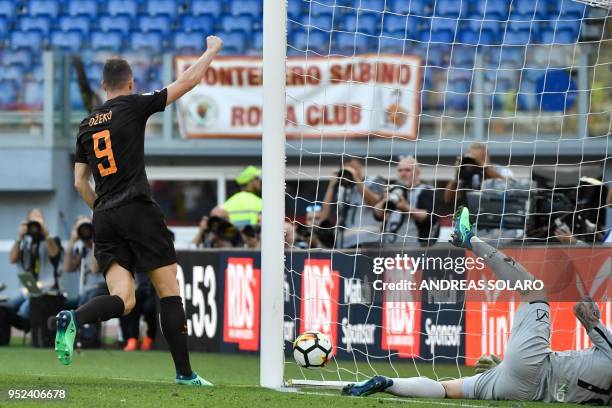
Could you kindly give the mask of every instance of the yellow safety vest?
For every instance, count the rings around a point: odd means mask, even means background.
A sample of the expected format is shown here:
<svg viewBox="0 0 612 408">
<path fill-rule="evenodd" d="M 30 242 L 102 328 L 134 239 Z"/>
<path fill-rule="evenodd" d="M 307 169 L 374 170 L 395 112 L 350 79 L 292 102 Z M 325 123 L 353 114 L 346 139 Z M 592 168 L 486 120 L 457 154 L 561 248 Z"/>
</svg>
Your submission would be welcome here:
<svg viewBox="0 0 612 408">
<path fill-rule="evenodd" d="M 245 191 L 241 191 L 232 196 L 223 204 L 223 208 L 229 213 L 229 221 L 233 224 L 239 227 L 249 225 L 259 225 L 259 215 L 262 210 L 262 201 L 260 197 L 253 193 Z"/>
</svg>

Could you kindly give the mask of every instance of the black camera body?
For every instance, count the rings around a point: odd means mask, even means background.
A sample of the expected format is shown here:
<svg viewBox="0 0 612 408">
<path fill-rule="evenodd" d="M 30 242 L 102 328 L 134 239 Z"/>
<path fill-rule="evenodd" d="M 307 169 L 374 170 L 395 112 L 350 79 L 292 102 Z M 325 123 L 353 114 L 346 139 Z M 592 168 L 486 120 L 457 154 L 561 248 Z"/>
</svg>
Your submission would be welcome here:
<svg viewBox="0 0 612 408">
<path fill-rule="evenodd" d="M 88 222 L 85 222 L 78 226 L 77 231 L 77 235 L 80 240 L 85 241 L 89 241 L 93 239 L 93 224 Z"/>
<path fill-rule="evenodd" d="M 205 228 L 204 234 L 212 233 L 221 239 L 225 241 L 234 242 L 238 242 L 240 239 L 240 235 L 239 231 L 233 224 L 226 220 L 217 216 L 213 216 L 208 219 L 206 230 Z"/>
<path fill-rule="evenodd" d="M 484 168 L 478 164 L 472 156 L 468 155 L 464 155 L 463 157 L 458 157 L 457 159 L 460 163 L 457 176 L 458 188 L 463 189 L 480 190 L 482 182 L 484 178 Z"/>
<path fill-rule="evenodd" d="M 27 224 L 26 231 L 26 235 L 30 236 L 34 239 L 40 239 L 43 235 L 42 231 L 42 227 L 40 223 L 36 221 L 29 221 Z"/>
</svg>

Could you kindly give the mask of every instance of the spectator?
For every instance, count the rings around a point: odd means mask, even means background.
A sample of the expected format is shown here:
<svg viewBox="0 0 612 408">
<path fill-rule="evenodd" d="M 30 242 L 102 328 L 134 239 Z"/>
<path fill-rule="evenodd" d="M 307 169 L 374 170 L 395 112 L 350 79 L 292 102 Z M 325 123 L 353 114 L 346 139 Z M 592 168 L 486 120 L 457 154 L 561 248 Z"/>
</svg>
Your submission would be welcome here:
<svg viewBox="0 0 612 408">
<path fill-rule="evenodd" d="M 90 217 L 84 216 L 80 216 L 74 224 L 72 228 L 70 239 L 67 246 L 64 261 L 64 271 L 69 273 L 76 272 L 80 272 L 78 300 L 72 302 L 75 308 L 87 302 L 92 298 L 99 295 L 108 294 L 106 283 L 104 277 L 99 271 L 98 265 L 93 255 L 93 226 Z"/>
<path fill-rule="evenodd" d="M 402 244 L 402 245 L 419 243 L 424 246 L 433 245 L 437 240 L 439 233 L 438 215 L 434 214 L 434 187 L 420 182 L 420 168 L 415 158 L 410 156 L 400 160 L 397 167 L 398 175 L 397 185 L 387 185 L 387 193 L 376 205 L 375 216 L 383 222 L 384 242 Z"/>
<path fill-rule="evenodd" d="M 318 204 L 313 204 L 307 206 L 303 225 L 298 223 L 296 227 L 296 232 L 302 241 L 306 243 L 308 248 L 318 248 L 333 247 L 334 240 L 333 231 L 333 226 L 328 222 L 322 221 L 322 206 Z"/>
<path fill-rule="evenodd" d="M 51 236 L 45 224 L 44 215 L 40 209 L 34 208 L 27 214 L 27 219 L 20 224 L 18 235 L 9 253 L 9 259 L 12 264 L 16 264 L 20 274 L 31 274 L 37 282 L 40 289 L 44 292 L 59 291 L 59 284 L 58 280 L 60 272 L 61 244 L 59 237 Z M 29 319 L 29 299 L 22 294 L 9 301 L 12 309 L 22 318 Z"/>
<path fill-rule="evenodd" d="M 297 232 L 294 223 L 289 221 L 285 221 L 284 225 L 285 241 L 285 248 L 295 248 L 304 249 L 308 248 L 308 245 Z"/>
<path fill-rule="evenodd" d="M 513 178 L 513 173 L 509 168 L 497 165 L 491 163 L 490 157 L 487 153 L 487 146 L 479 143 L 473 143 L 463 157 L 458 157 L 455 163 L 456 171 L 454 179 L 448 182 L 444 194 L 444 201 L 448 204 L 455 204 L 456 207 L 460 205 L 466 205 L 465 191 L 470 189 L 479 190 L 483 179 L 504 179 Z"/>
<path fill-rule="evenodd" d="M 221 207 L 217 206 L 212 209 L 209 215 L 202 217 L 197 234 L 193 239 L 192 243 L 195 247 L 214 248 L 226 248 L 236 246 L 240 243 L 240 233 L 235 226 L 228 221 L 229 215 L 228 211 Z"/>
<path fill-rule="evenodd" d="M 336 231 L 336 240 L 335 245 L 341 248 L 351 248 L 366 245 L 380 244 L 381 240 L 380 222 L 375 219 L 373 214 L 374 206 L 380 201 L 382 194 L 382 187 L 385 183 L 383 179 L 364 178 L 364 168 L 359 160 L 352 158 L 342 169 L 333 175 L 328 184 L 321 213 L 321 223 L 329 222 Z M 335 203 L 337 218 L 333 224 L 332 207 Z"/>
<path fill-rule="evenodd" d="M 259 249 L 261 244 L 260 239 L 260 229 L 259 225 L 251 226 L 253 225 L 247 225 L 240 231 L 241 233 L 242 242 L 244 243 L 244 247 L 250 249 Z"/>
<path fill-rule="evenodd" d="M 239 228 L 249 225 L 259 225 L 262 208 L 261 191 L 261 171 L 253 166 L 248 166 L 240 173 L 236 179 L 236 183 L 241 187 L 241 191 L 232 196 L 223 204 L 223 208 L 227 211 L 229 216 L 228 220 L 234 225 Z"/>
</svg>

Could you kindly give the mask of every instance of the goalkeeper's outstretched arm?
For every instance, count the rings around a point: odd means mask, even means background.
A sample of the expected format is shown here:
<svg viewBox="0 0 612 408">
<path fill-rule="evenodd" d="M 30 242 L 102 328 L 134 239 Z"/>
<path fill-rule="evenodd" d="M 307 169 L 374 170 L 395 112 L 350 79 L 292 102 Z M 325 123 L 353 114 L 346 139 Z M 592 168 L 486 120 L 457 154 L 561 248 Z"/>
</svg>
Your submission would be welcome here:
<svg viewBox="0 0 612 408">
<path fill-rule="evenodd" d="M 174 82 L 167 86 L 167 98 L 166 105 L 169 105 L 184 95 L 200 83 L 204 74 L 221 48 L 223 43 L 221 39 L 215 36 L 207 36 L 207 50 L 199 57 L 197 61 L 181 74 L 179 76 Z"/>
</svg>

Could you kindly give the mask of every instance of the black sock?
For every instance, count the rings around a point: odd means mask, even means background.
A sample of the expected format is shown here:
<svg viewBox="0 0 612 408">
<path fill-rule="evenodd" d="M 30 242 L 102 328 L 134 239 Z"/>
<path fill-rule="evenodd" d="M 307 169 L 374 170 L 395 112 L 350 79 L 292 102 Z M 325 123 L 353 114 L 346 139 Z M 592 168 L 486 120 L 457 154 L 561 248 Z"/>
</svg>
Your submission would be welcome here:
<svg viewBox="0 0 612 408">
<path fill-rule="evenodd" d="M 165 297 L 160 299 L 161 310 L 160 317 L 160 321 L 163 334 L 169 346 L 177 373 L 184 376 L 190 376 L 192 372 L 189 360 L 189 356 L 187 344 L 187 330 L 186 319 L 182 301 L 180 296 Z"/>
<path fill-rule="evenodd" d="M 95 297 L 75 310 L 75 314 L 77 323 L 80 326 L 87 323 L 95 323 L 121 317 L 123 315 L 125 308 L 123 300 L 119 296 L 113 295 L 104 295 Z"/>
</svg>

